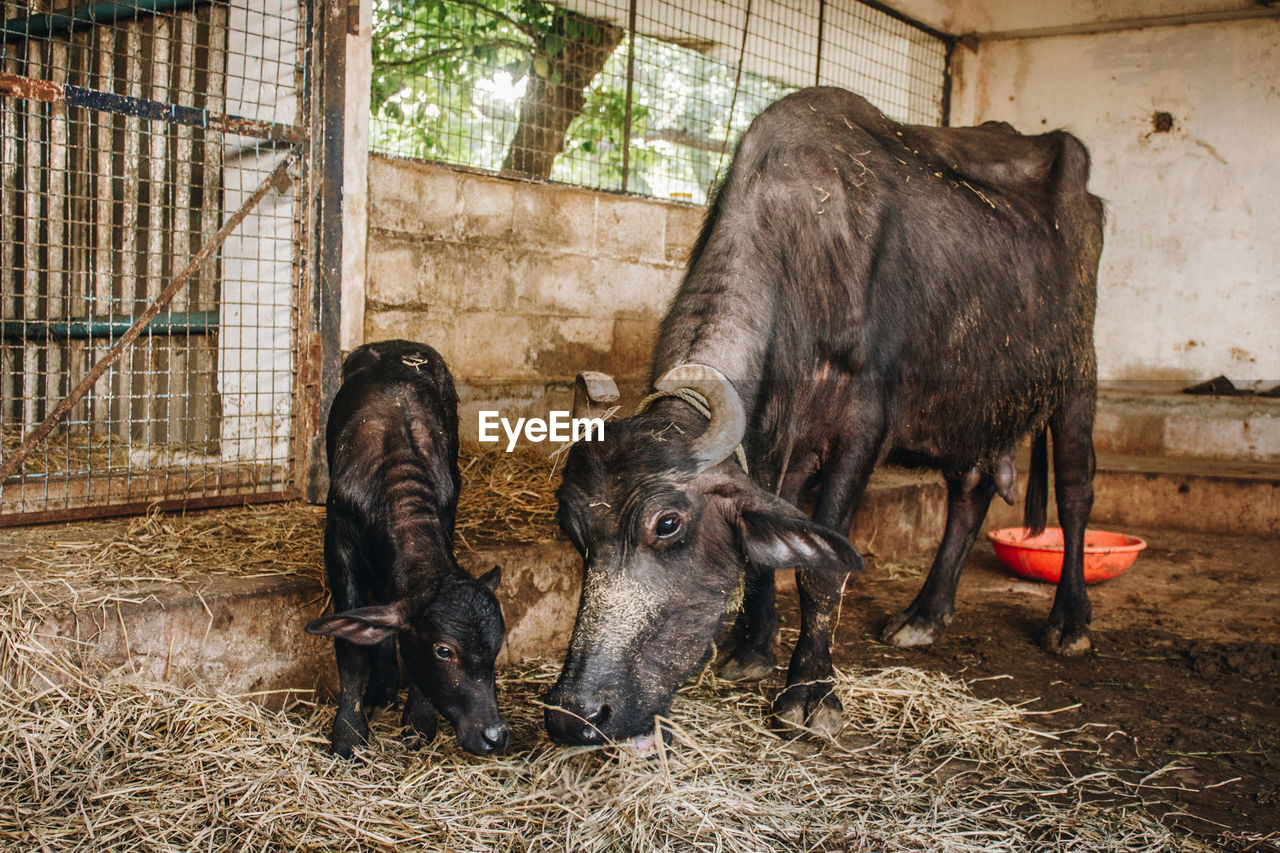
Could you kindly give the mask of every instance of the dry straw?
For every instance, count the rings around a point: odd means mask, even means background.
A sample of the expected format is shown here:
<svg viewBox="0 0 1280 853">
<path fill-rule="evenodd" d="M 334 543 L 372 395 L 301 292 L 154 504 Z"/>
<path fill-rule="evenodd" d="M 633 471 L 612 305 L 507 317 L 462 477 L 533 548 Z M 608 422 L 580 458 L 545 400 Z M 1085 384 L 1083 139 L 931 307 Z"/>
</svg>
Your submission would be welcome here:
<svg viewBox="0 0 1280 853">
<path fill-rule="evenodd" d="M 142 600 L 158 585 L 192 581 L 212 575 L 251 577 L 290 575 L 318 577 L 323 574 L 322 536 L 324 508 L 284 502 L 183 515 L 154 512 L 124 520 L 0 531 L 0 599 L 18 593 L 26 595 L 28 609 L 37 601 L 51 608 Z M 460 461 L 463 483 L 457 525 L 460 548 L 473 548 L 486 542 L 542 542 L 557 536 L 552 461 L 534 452 L 464 451 Z"/>
<path fill-rule="evenodd" d="M 821 742 L 780 738 L 763 727 L 766 696 L 707 677 L 678 696 L 670 717 L 674 743 L 651 756 L 552 746 L 542 733 L 540 699 L 557 672 L 555 664 L 525 665 L 502 672 L 500 701 L 513 723 L 514 749 L 502 758 L 476 758 L 459 751 L 446 729 L 429 745 L 397 729 L 395 712 L 376 716 L 373 742 L 352 761 L 334 760 L 326 749 L 332 706 L 297 702 L 285 711 L 269 711 L 244 696 L 208 695 L 101 669 L 101 662 L 41 636 L 50 617 L 68 609 L 145 598 L 156 584 L 191 583 L 211 571 L 241 575 L 319 573 L 322 512 L 311 507 L 269 506 L 183 516 L 152 515 L 123 522 L 36 531 L 5 532 L 0 586 L 0 850 L 154 851 L 654 851 L 1189 851 L 1207 849 L 1170 832 L 1140 807 L 1133 782 L 1103 771 L 1073 779 L 1050 737 L 1036 732 L 1035 715 L 1000 702 L 979 700 L 959 681 L 904 668 L 841 674 L 836 687 L 848 722 L 844 739 Z M 506 518 L 527 536 L 550 534 L 548 460 L 495 458 L 463 463 L 471 492 L 484 482 L 496 497 L 477 496 L 461 516 L 476 519 L 475 539 Z M 500 509 L 512 496 L 529 498 L 523 510 Z"/>
<path fill-rule="evenodd" d="M 93 678 L 10 623 L 1 634 L 12 691 L 0 699 L 0 841 L 14 849 L 71 850 L 812 851 L 1023 851 L 1168 851 L 1205 849 L 1172 834 L 1139 810 L 1109 774 L 1070 780 L 1019 709 L 975 698 L 958 682 L 906 668 L 840 676 L 838 688 L 854 737 L 820 744 L 782 739 L 763 728 L 761 695 L 707 683 L 682 693 L 672 711 L 674 742 L 651 758 L 553 746 L 541 736 L 538 698 L 556 674 L 554 664 L 507 670 L 500 696 L 512 718 L 516 749 L 502 758 L 474 758 L 459 751 L 446 736 L 427 746 L 395 728 L 391 712 L 376 717 L 373 744 L 351 761 L 334 760 L 326 750 L 331 708 L 303 704 L 275 713 L 233 696 L 205 696 L 108 672 Z"/>
<path fill-rule="evenodd" d="M 557 536 L 555 491 L 558 478 L 554 476 L 555 460 L 530 449 L 521 449 L 511 453 L 495 448 L 476 449 L 463 447 L 459 462 L 462 479 L 462 490 L 458 506 L 457 534 L 459 547 L 471 549 L 479 545 L 496 541 L 529 543 L 549 540 Z"/>
</svg>

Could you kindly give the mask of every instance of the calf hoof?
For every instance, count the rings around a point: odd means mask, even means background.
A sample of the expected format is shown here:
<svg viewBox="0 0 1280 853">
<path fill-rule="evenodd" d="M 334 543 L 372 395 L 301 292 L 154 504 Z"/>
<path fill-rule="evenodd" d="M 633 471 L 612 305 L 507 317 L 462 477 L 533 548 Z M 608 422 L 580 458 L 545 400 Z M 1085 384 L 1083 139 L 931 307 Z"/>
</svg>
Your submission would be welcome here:
<svg viewBox="0 0 1280 853">
<path fill-rule="evenodd" d="M 428 743 L 434 739 L 437 733 L 438 725 L 438 714 L 428 701 L 415 702 L 411 697 L 406 703 L 402 717 L 402 725 L 410 728 Z"/>
<path fill-rule="evenodd" d="M 752 650 L 739 649 L 716 666 L 717 677 L 728 682 L 761 680 L 772 673 L 776 665 L 776 657 L 771 653 L 766 655 Z"/>
<path fill-rule="evenodd" d="M 786 689 L 773 703 L 771 722 L 775 730 L 782 732 L 801 730 L 821 736 L 834 737 L 838 736 L 843 727 L 841 702 L 834 694 L 831 683 L 797 685 Z"/>
<path fill-rule="evenodd" d="M 366 721 L 362 718 L 357 721 L 344 719 L 340 717 L 335 719 L 331 735 L 332 751 L 334 755 L 346 759 L 350 759 L 356 747 L 364 746 L 368 742 L 370 731 Z"/>
<path fill-rule="evenodd" d="M 1089 653 L 1092 649 L 1091 639 L 1087 627 L 1083 626 L 1073 629 L 1049 623 L 1041 633 L 1040 644 L 1046 651 L 1064 657 L 1072 657 L 1079 656 Z"/>
<path fill-rule="evenodd" d="M 880 634 L 880 642 L 904 648 L 912 648 L 932 645 L 940 636 L 950 619 L 930 620 L 922 618 L 914 614 L 910 608 L 891 616 Z"/>
</svg>

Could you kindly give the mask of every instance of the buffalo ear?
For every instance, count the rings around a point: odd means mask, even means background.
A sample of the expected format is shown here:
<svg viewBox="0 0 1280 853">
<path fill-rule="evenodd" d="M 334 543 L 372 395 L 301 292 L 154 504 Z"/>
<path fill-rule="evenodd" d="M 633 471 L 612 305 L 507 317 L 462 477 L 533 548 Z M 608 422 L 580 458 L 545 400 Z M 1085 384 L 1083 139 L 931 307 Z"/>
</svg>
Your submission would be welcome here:
<svg viewBox="0 0 1280 853">
<path fill-rule="evenodd" d="M 478 578 L 478 581 L 485 586 L 492 592 L 496 593 L 501 579 L 501 575 L 502 571 L 500 566 L 495 565 L 493 568 Z"/>
<path fill-rule="evenodd" d="M 308 633 L 343 639 L 361 645 L 375 645 L 407 627 L 402 603 L 396 602 L 391 604 L 361 607 L 314 620 L 304 627 Z"/>
<path fill-rule="evenodd" d="M 754 488 L 741 492 L 738 501 L 738 531 L 742 546 L 750 562 L 764 569 L 800 568 L 841 573 L 856 573 L 863 569 L 862 557 L 845 536 L 813 520 L 793 505 L 778 497 Z"/>
</svg>

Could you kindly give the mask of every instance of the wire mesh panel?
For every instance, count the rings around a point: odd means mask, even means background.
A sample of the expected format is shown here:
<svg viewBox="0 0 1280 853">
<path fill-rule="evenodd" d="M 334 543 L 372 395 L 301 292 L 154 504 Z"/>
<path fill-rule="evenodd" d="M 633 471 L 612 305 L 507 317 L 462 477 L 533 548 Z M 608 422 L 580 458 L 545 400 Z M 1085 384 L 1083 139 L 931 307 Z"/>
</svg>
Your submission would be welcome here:
<svg viewBox="0 0 1280 853">
<path fill-rule="evenodd" d="M 0 43 L 0 309 L 0 426 L 6 458 L 106 354 L 298 143 L 308 26 L 307 6 L 299 0 L 145 0 L 73 4 L 51 13 L 44 2 L 0 0 L 4 42 Z M 0 515 L 64 512 L 158 501 L 228 500 L 244 495 L 279 492 L 290 486 L 291 400 L 301 246 L 298 236 L 302 194 L 295 183 L 281 183 L 252 209 L 53 431 L 0 486 Z"/>
<path fill-rule="evenodd" d="M 943 38 L 855 0 L 703 0 L 679 3 L 662 0 L 568 0 L 558 5 L 530 0 L 375 0 L 372 148 L 383 153 L 442 161 L 467 167 L 700 202 L 728 160 L 737 139 L 760 110 L 787 93 L 809 85 L 837 85 L 862 94 L 896 120 L 926 124 L 942 123 L 948 43 Z"/>
</svg>

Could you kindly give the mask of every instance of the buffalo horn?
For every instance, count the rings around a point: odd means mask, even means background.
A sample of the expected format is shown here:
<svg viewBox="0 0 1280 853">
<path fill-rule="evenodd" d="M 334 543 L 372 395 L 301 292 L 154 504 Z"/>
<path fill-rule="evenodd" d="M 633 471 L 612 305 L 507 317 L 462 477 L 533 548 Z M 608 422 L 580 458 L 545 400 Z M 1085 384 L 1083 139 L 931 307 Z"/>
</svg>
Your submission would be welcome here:
<svg viewBox="0 0 1280 853">
<path fill-rule="evenodd" d="M 602 415 L 604 407 L 596 404 L 612 404 L 618 399 L 619 393 L 615 382 L 608 374 L 595 371 L 583 371 L 577 375 L 574 385 L 574 399 L 572 413 L 573 418 L 597 417 Z"/>
<path fill-rule="evenodd" d="M 702 435 L 693 442 L 691 449 L 697 459 L 698 470 L 702 471 L 726 459 L 740 442 L 745 432 L 746 414 L 741 399 L 728 378 L 716 368 L 703 364 L 685 363 L 671 369 L 654 383 L 655 390 L 667 392 L 688 389 L 695 391 L 706 399 L 710 413 L 708 426 Z"/>
</svg>

